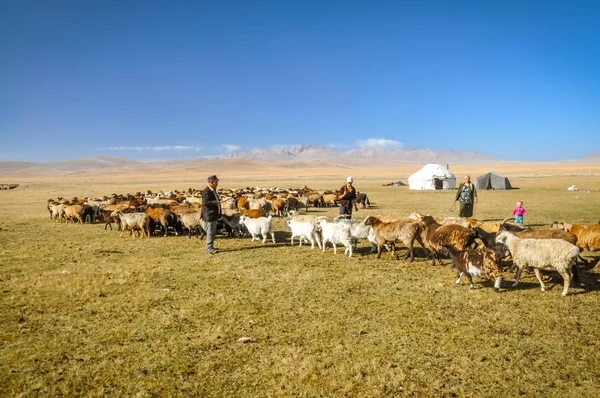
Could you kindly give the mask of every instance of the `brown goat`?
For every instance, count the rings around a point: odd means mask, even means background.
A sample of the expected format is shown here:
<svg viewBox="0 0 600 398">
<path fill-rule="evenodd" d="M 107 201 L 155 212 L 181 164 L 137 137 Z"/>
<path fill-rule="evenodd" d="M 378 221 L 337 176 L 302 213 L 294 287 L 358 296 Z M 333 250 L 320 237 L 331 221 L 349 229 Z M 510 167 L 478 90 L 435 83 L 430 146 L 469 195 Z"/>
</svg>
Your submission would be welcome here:
<svg viewBox="0 0 600 398">
<path fill-rule="evenodd" d="M 84 207 L 81 205 L 72 205 L 68 206 L 65 206 L 65 216 L 67 220 L 67 221 L 71 221 L 75 223 L 75 222 L 84 224 L 83 223 L 83 218 L 82 218 L 84 211 Z"/>
<path fill-rule="evenodd" d="M 175 227 L 176 219 L 176 215 L 168 209 L 162 208 L 158 208 L 148 207 L 145 212 L 152 220 L 156 224 L 160 224 L 164 230 L 164 236 L 167 236 L 168 226 L 170 225 Z M 150 233 L 154 232 L 154 225 L 152 225 Z"/>
<path fill-rule="evenodd" d="M 240 215 L 244 215 L 250 218 L 255 218 L 266 217 L 265 213 L 262 210 L 258 209 L 252 209 L 248 210 L 244 208 L 243 208 L 241 209 L 240 210 Z"/>
<path fill-rule="evenodd" d="M 274 214 L 279 216 L 283 216 L 283 212 L 285 211 L 286 205 L 286 200 L 279 198 L 273 198 L 271 201 L 271 207 Z"/>
<path fill-rule="evenodd" d="M 474 242 L 476 236 L 474 230 L 462 226 L 453 224 L 441 225 L 430 215 L 420 216 L 425 230 L 425 241 L 432 254 L 432 265 L 434 265 L 438 254 L 443 250 L 444 244 L 452 244 L 459 250 L 464 250 L 470 247 Z"/>
<path fill-rule="evenodd" d="M 408 218 L 393 222 L 382 222 L 378 217 L 370 216 L 365 219 L 364 224 L 372 227 L 374 232 L 377 243 L 377 250 L 378 254 L 377 258 L 381 258 L 381 249 L 387 242 L 391 246 L 393 255 L 398 259 L 398 255 L 395 250 L 395 243 L 400 240 L 408 249 L 404 259 L 410 257 L 410 262 L 414 261 L 414 241 L 416 240 L 420 243 L 422 247 L 425 247 L 421 238 L 422 229 L 420 223 L 414 220 Z"/>
<path fill-rule="evenodd" d="M 473 250 L 465 250 L 461 251 L 451 244 L 444 244 L 444 250 L 445 254 L 449 255 L 452 260 L 453 265 L 458 269 L 458 277 L 455 283 L 459 285 L 462 275 L 466 275 L 470 283 L 470 289 L 474 288 L 472 276 L 485 276 L 495 282 L 494 291 L 498 293 L 502 280 L 502 274 L 498 265 L 499 261 L 497 252 L 493 250 L 485 248 L 480 248 Z"/>
<path fill-rule="evenodd" d="M 242 196 L 237 200 L 237 205 L 238 209 L 249 209 L 248 197 Z"/>
<path fill-rule="evenodd" d="M 600 224 L 592 224 L 588 225 L 578 224 L 572 224 L 560 222 L 554 222 L 551 228 L 561 229 L 569 232 L 575 235 L 577 238 L 576 246 L 582 250 L 595 251 L 600 251 Z"/>
</svg>

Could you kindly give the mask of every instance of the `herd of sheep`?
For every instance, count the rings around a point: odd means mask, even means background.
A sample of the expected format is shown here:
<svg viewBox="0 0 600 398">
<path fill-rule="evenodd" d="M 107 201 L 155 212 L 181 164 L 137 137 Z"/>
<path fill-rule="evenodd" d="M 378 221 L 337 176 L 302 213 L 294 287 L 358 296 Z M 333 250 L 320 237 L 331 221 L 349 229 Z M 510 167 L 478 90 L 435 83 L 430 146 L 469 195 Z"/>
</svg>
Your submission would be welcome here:
<svg viewBox="0 0 600 398">
<path fill-rule="evenodd" d="M 473 288 L 472 276 L 485 277 L 494 282 L 494 290 L 498 291 L 502 282 L 501 260 L 510 255 L 517 270 L 513 286 L 517 286 L 523 268 L 533 268 L 542 290 L 546 289 L 539 270 L 548 269 L 558 271 L 564 280 L 563 296 L 567 294 L 571 280 L 577 280 L 577 260 L 581 251 L 600 251 L 600 224 L 583 225 L 555 222 L 550 229 L 533 230 L 505 222 L 480 222 L 476 220 L 453 217 L 442 218 L 414 213 L 404 218 L 392 218 L 372 215 L 363 220 L 338 217 L 331 221 L 325 217 L 306 213 L 311 206 L 336 206 L 336 192 L 316 191 L 306 187 L 301 189 L 259 189 L 219 190 L 223 216 L 219 222 L 222 234 L 240 237 L 250 235 L 253 241 L 261 237 L 264 244 L 270 234 L 272 242 L 276 242 L 272 222 L 274 216 L 287 217 L 286 224 L 291 232 L 291 245 L 297 237 L 301 246 L 304 240 L 314 248 L 315 244 L 324 252 L 327 244 L 331 243 L 336 254 L 338 245 L 344 246 L 346 254 L 351 257 L 359 240 L 367 239 L 379 259 L 385 247 L 397 260 L 396 244 L 407 247 L 405 258 L 413 262 L 415 241 L 423 248 L 434 265 L 439 255 L 448 256 L 458 271 L 457 285 L 465 275 Z M 201 191 L 189 189 L 185 192 L 151 192 L 122 195 L 114 194 L 100 198 L 49 199 L 47 206 L 50 217 L 58 222 L 103 222 L 106 228 L 115 223 L 123 236 L 127 230 L 133 238 L 135 231 L 139 231 L 141 238 L 157 234 L 198 234 L 202 238 L 205 234 L 204 222 L 201 217 Z M 363 194 L 362 207 L 369 206 L 368 198 Z"/>
</svg>

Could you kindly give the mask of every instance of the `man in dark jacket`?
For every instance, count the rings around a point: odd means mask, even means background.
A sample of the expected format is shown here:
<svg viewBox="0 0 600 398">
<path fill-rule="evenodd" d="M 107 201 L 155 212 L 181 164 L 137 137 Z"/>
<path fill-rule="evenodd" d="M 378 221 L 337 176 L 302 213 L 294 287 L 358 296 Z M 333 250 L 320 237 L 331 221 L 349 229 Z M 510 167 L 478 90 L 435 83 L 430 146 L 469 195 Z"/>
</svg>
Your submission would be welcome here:
<svg viewBox="0 0 600 398">
<path fill-rule="evenodd" d="M 340 205 L 340 215 L 346 215 L 350 219 L 352 215 L 352 206 L 354 205 L 358 212 L 358 208 L 354 202 L 354 200 L 356 197 L 356 190 L 353 186 L 353 177 L 347 177 L 346 184 L 342 186 L 340 190 L 341 194 L 338 194 L 338 198 Z"/>
<path fill-rule="evenodd" d="M 221 204 L 216 189 L 219 181 L 216 175 L 208 176 L 208 185 L 202 192 L 202 212 L 201 217 L 206 223 L 206 249 L 211 254 L 215 254 L 219 251 L 214 246 L 214 241 L 216 233 L 217 225 L 218 220 L 221 218 Z"/>
</svg>

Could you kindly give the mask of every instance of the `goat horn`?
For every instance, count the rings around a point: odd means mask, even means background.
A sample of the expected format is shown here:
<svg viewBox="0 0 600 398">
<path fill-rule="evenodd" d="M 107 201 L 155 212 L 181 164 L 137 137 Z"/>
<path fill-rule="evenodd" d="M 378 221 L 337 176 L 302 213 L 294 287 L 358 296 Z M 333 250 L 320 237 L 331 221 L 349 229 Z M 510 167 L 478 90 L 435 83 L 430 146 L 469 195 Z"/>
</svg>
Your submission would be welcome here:
<svg viewBox="0 0 600 398">
<path fill-rule="evenodd" d="M 500 224 L 505 224 L 507 220 L 511 219 L 513 217 L 508 217 L 504 219 Z"/>
</svg>

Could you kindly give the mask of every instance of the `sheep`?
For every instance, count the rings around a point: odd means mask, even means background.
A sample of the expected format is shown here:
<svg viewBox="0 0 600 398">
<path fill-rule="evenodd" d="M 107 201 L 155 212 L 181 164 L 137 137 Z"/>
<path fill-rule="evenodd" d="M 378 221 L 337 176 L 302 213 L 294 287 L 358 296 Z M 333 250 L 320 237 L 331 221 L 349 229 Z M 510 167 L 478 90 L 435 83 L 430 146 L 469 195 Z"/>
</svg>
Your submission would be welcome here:
<svg viewBox="0 0 600 398">
<path fill-rule="evenodd" d="M 264 211 L 259 209 L 252 209 L 248 210 L 242 208 L 239 213 L 240 215 L 244 215 L 249 218 L 262 218 L 266 217 L 266 215 Z"/>
<path fill-rule="evenodd" d="M 498 266 L 499 259 L 496 251 L 485 248 L 480 248 L 473 250 L 458 251 L 452 244 L 444 244 L 445 254 L 449 255 L 453 264 L 458 270 L 458 277 L 455 283 L 459 286 L 462 275 L 466 275 L 469 280 L 470 286 L 470 290 L 474 288 L 472 276 L 485 276 L 494 282 L 494 292 L 498 292 L 501 286 L 502 280 L 502 274 Z"/>
<path fill-rule="evenodd" d="M 286 199 L 286 212 L 288 213 L 293 210 L 297 211 L 302 208 L 308 209 L 307 208 L 305 201 L 300 201 L 299 198 L 292 196 L 288 196 Z"/>
<path fill-rule="evenodd" d="M 259 234 L 263 236 L 262 244 L 266 243 L 267 238 L 267 234 L 270 234 L 272 239 L 273 243 L 276 243 L 273 229 L 272 224 L 272 216 L 256 218 L 251 218 L 245 215 L 242 215 L 239 222 L 241 225 L 245 225 L 252 237 L 252 241 L 257 240 Z"/>
<path fill-rule="evenodd" d="M 304 198 L 300 198 L 299 200 L 306 199 L 305 203 L 307 208 L 311 206 L 316 207 L 322 207 L 323 202 L 323 198 L 321 193 L 315 191 L 311 191 L 306 194 Z"/>
<path fill-rule="evenodd" d="M 356 193 L 356 197 L 354 201 L 356 205 L 361 204 L 363 209 L 367 207 L 367 206 L 370 207 L 370 202 L 366 194 L 357 191 Z"/>
<path fill-rule="evenodd" d="M 334 207 L 337 205 L 337 195 L 333 193 L 323 194 L 323 204 L 328 207 L 331 205 Z"/>
<path fill-rule="evenodd" d="M 422 221 L 421 221 L 425 229 L 425 242 L 432 254 L 432 265 L 434 265 L 438 255 L 442 250 L 444 244 L 452 244 L 459 250 L 465 250 L 473 244 L 475 238 L 475 234 L 473 230 L 462 226 L 453 224 L 441 225 L 435 221 L 433 217 L 429 215 L 419 215 Z"/>
<path fill-rule="evenodd" d="M 227 209 L 228 210 L 232 210 L 237 209 L 237 205 L 236 200 L 232 197 L 223 197 L 221 200 L 221 209 L 223 210 Z"/>
<path fill-rule="evenodd" d="M 288 219 L 291 219 L 297 221 L 306 221 L 311 222 L 316 225 L 318 220 L 326 217 L 324 216 L 320 216 L 304 214 L 300 215 L 297 210 L 290 210 L 288 213 Z"/>
<path fill-rule="evenodd" d="M 273 198 L 271 201 L 271 206 L 272 210 L 274 213 L 274 215 L 281 216 L 279 217 L 283 216 L 283 212 L 285 211 L 286 205 L 286 200 L 279 198 Z"/>
<path fill-rule="evenodd" d="M 554 222 L 551 228 L 561 229 L 574 234 L 577 238 L 576 246 L 582 250 L 595 251 L 600 251 L 600 224 L 583 225 L 581 224 L 572 224 L 560 222 Z"/>
<path fill-rule="evenodd" d="M 67 221 L 71 221 L 76 222 L 83 224 L 83 219 L 82 217 L 84 213 L 84 207 L 81 205 L 72 205 L 68 206 L 65 206 L 64 211 L 64 215 L 67 220 Z"/>
<path fill-rule="evenodd" d="M 150 232 L 149 227 L 150 221 L 150 217 L 145 213 L 137 212 L 139 213 L 125 213 L 119 210 L 115 210 L 111 215 L 111 217 L 119 217 L 121 225 L 121 233 L 120 237 L 123 237 L 123 233 L 128 229 L 131 229 L 130 234 L 134 238 L 133 230 L 137 228 L 141 230 L 140 238 L 143 239 L 145 233 L 149 239 L 150 237 Z"/>
<path fill-rule="evenodd" d="M 58 203 L 53 199 L 48 199 L 47 202 L 47 209 L 49 213 L 50 217 L 50 219 L 53 219 L 53 215 L 52 206 L 56 205 Z"/>
<path fill-rule="evenodd" d="M 99 219 L 103 222 L 105 223 L 104 231 L 108 227 L 110 227 L 111 232 L 112 230 L 112 224 L 113 222 L 117 224 L 118 226 L 118 230 L 120 230 L 120 222 L 117 217 L 113 217 L 112 214 L 113 211 L 109 210 L 101 209 L 100 215 Z"/>
<path fill-rule="evenodd" d="M 190 213 L 197 212 L 198 210 L 188 203 L 188 204 L 169 206 L 169 210 L 177 215 L 177 216 L 184 213 Z"/>
<path fill-rule="evenodd" d="M 179 220 L 186 229 L 188 229 L 188 235 L 190 239 L 194 230 L 199 230 L 199 238 L 203 238 L 206 234 L 206 225 L 205 221 L 201 218 L 201 212 L 191 212 L 189 213 L 183 213 L 178 215 Z"/>
<path fill-rule="evenodd" d="M 398 255 L 395 250 L 395 243 L 400 240 L 408 249 L 404 259 L 410 257 L 410 261 L 414 262 L 414 241 L 416 240 L 420 243 L 422 247 L 425 247 L 421 238 L 422 227 L 419 223 L 411 219 L 406 219 L 394 222 L 382 222 L 378 217 L 372 216 L 368 216 L 364 221 L 364 225 L 371 226 L 376 235 L 378 258 L 381 258 L 381 247 L 387 243 L 391 246 L 392 252 L 396 259 L 399 259 Z"/>
<path fill-rule="evenodd" d="M 265 214 L 271 210 L 271 203 L 269 202 L 264 198 L 260 198 L 258 199 L 250 199 L 248 203 L 249 207 L 249 210 L 260 210 Z"/>
<path fill-rule="evenodd" d="M 325 252 L 326 245 L 327 241 L 332 243 L 334 250 L 334 254 L 336 254 L 336 243 L 342 245 L 346 248 L 344 254 L 349 253 L 349 257 L 352 257 L 352 246 L 350 228 L 347 224 L 329 222 L 322 218 L 318 220 L 318 224 L 322 232 L 322 251 Z"/>
<path fill-rule="evenodd" d="M 167 236 L 168 228 L 170 225 L 175 230 L 175 234 L 178 235 L 177 217 L 174 213 L 167 209 L 150 207 L 145 210 L 145 212 L 151 219 L 151 229 L 150 233 L 153 233 L 155 224 L 160 224 L 164 230 L 164 236 Z"/>
<path fill-rule="evenodd" d="M 62 223 L 62 220 L 65 216 L 65 205 L 63 204 L 55 204 L 51 206 L 50 205 L 51 211 L 51 216 L 52 218 L 56 218 L 56 222 L 58 223 Z"/>
<path fill-rule="evenodd" d="M 241 196 L 241 197 L 237 199 L 237 208 L 240 210 L 245 209 L 249 209 L 248 198 L 244 196 Z"/>
<path fill-rule="evenodd" d="M 243 225 L 240 225 L 240 216 L 239 212 L 236 212 L 232 214 L 225 214 L 225 213 L 221 215 L 221 219 L 230 233 L 231 236 L 243 237 L 245 234 Z"/>
<path fill-rule="evenodd" d="M 334 219 L 334 222 L 343 223 L 348 225 L 350 229 L 352 244 L 353 242 L 354 251 L 356 251 L 359 238 L 360 239 L 367 239 L 372 245 L 371 253 L 377 251 L 377 243 L 376 239 L 375 234 L 372 227 L 365 225 L 363 220 L 354 219 L 340 218 L 345 216 L 339 216 Z"/>
<path fill-rule="evenodd" d="M 546 290 L 541 276 L 540 269 L 555 269 L 560 273 L 564 281 L 564 286 L 562 295 L 566 297 L 570 284 L 571 278 L 576 270 L 574 265 L 580 250 L 576 246 L 561 239 L 535 239 L 527 238 L 521 239 L 507 231 L 503 231 L 496 237 L 497 242 L 503 243 L 509 250 L 518 269 L 513 287 L 518 285 L 522 269 L 526 267 L 533 267 L 537 278 L 539 280 L 542 292 Z"/>
<path fill-rule="evenodd" d="M 286 225 L 292 230 L 291 243 L 292 247 L 294 243 L 294 237 L 298 236 L 300 241 L 299 246 L 301 246 L 303 238 L 306 238 L 311 244 L 311 249 L 315 249 L 314 248 L 315 239 L 320 250 L 321 248 L 321 243 L 314 224 L 312 222 L 304 221 L 298 221 L 291 219 L 286 221 Z"/>
</svg>

